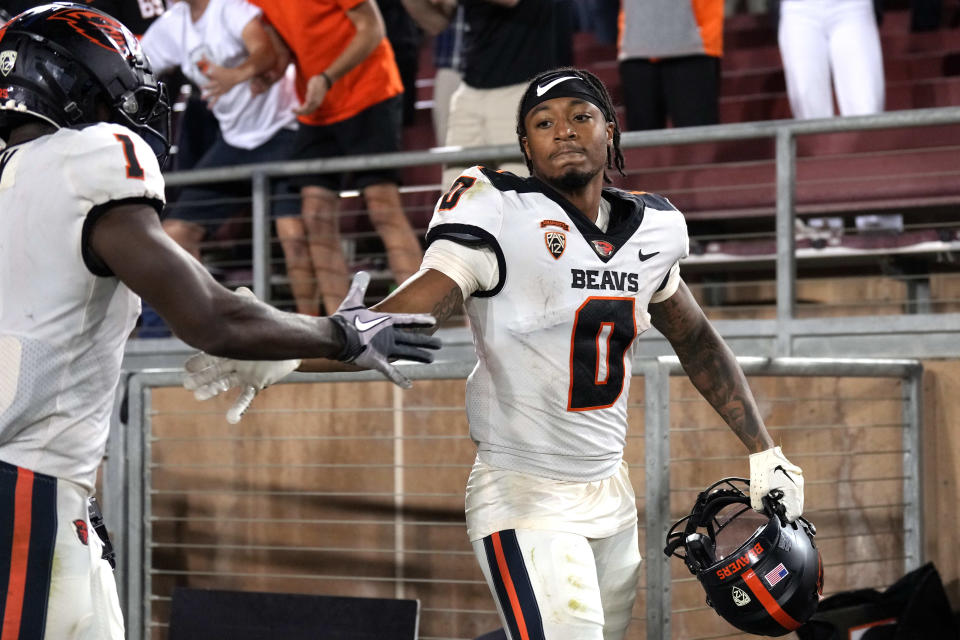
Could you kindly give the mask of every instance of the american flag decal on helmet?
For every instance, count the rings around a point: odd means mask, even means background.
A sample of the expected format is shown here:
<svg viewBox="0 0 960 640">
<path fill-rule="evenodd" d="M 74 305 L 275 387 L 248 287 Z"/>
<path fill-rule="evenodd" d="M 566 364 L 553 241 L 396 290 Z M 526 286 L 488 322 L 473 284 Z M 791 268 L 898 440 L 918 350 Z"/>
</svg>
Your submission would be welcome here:
<svg viewBox="0 0 960 640">
<path fill-rule="evenodd" d="M 764 579 L 771 588 L 789 574 L 788 571 L 781 562 L 773 569 L 764 575 Z"/>
<path fill-rule="evenodd" d="M 566 239 L 564 233 L 556 231 L 549 231 L 545 233 L 545 242 L 548 250 L 555 259 L 559 259 L 565 250 Z"/>
</svg>

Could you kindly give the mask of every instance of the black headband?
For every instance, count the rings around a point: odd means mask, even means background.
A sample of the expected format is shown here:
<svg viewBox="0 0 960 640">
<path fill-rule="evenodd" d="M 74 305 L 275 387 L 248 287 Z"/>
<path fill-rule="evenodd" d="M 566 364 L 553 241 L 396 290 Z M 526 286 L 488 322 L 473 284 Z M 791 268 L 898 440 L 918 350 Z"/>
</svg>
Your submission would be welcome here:
<svg viewBox="0 0 960 640">
<path fill-rule="evenodd" d="M 582 99 L 593 104 L 598 107 L 608 121 L 612 120 L 612 116 L 605 110 L 604 101 L 597 91 L 578 75 L 572 72 L 559 71 L 541 78 L 538 82 L 530 84 L 521 101 L 521 118 L 525 118 L 533 108 L 546 101 L 556 98 L 565 97 Z"/>
</svg>

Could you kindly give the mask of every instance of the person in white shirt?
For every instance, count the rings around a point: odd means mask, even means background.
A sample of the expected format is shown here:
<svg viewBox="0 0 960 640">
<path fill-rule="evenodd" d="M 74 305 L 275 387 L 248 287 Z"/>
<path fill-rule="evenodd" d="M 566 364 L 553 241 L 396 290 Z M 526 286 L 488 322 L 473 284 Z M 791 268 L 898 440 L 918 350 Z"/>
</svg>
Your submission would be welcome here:
<svg viewBox="0 0 960 640">
<path fill-rule="evenodd" d="M 779 7 L 778 41 L 783 64 L 788 97 L 793 115 L 797 120 L 835 117 L 834 98 L 841 116 L 866 115 L 882 112 L 885 107 L 885 82 L 881 42 L 873 0 L 781 0 Z"/>
<path fill-rule="evenodd" d="M 430 326 L 431 318 L 371 312 L 361 305 L 366 273 L 357 279 L 344 307 L 328 319 L 282 313 L 251 296 L 228 291 L 163 232 L 158 215 L 164 204 L 164 183 L 157 156 L 168 149 L 165 129 L 169 108 L 163 87 L 155 78 L 132 33 L 110 16 L 81 4 L 58 2 L 26 11 L 0 31 L 0 139 L 7 143 L 0 155 L 0 436 L 0 637 L 24 640 L 122 640 L 123 626 L 111 566 L 88 506 L 105 446 L 124 347 L 140 309 L 140 296 L 152 305 L 183 341 L 206 352 L 237 358 L 263 359 L 323 356 L 379 370 L 399 384 L 409 384 L 387 359 L 400 357 L 428 361 L 436 340 L 400 328 Z M 201 358 L 189 361 L 192 368 L 204 365 Z M 261 386 L 246 391 L 251 399 Z"/>
<path fill-rule="evenodd" d="M 294 141 L 297 125 L 294 109 L 298 106 L 292 70 L 266 89 L 251 90 L 251 79 L 274 68 L 276 60 L 275 50 L 260 19 L 262 10 L 244 0 L 186 0 L 174 4 L 148 28 L 141 41 L 144 52 L 158 74 L 178 67 L 188 79 L 200 88 L 220 126 L 220 135 L 193 168 L 198 169 L 287 160 Z M 202 241 L 236 211 L 236 205 L 224 200 L 245 196 L 250 189 L 246 183 L 216 185 L 192 185 L 184 188 L 175 204 L 169 206 L 163 227 L 178 243 L 199 259 Z M 302 297 L 299 289 L 311 288 L 313 276 L 305 235 L 300 220 L 300 199 L 290 191 L 287 180 L 281 178 L 272 180 L 272 212 L 286 259 L 288 275 L 296 298 Z"/>
<path fill-rule="evenodd" d="M 608 91 L 594 74 L 574 68 L 540 73 L 526 87 L 518 113 L 517 132 L 531 178 L 475 167 L 463 172 L 437 204 L 427 235 L 428 247 L 420 270 L 374 309 L 409 312 L 427 310 L 445 319 L 465 301 L 479 361 L 467 381 L 467 417 L 478 452 L 466 487 L 466 530 L 510 640 L 618 640 L 625 636 L 636 594 L 639 565 L 636 500 L 623 456 L 627 427 L 626 408 L 637 336 L 653 325 L 670 341 L 691 380 L 750 451 L 752 505 L 759 510 L 764 496 L 774 488 L 784 491 L 785 517 L 794 521 L 803 511 L 803 471 L 785 458 L 768 433 L 740 366 L 680 278 L 679 261 L 688 254 L 688 239 L 683 216 L 665 197 L 604 187 L 605 168 L 622 170 L 620 131 Z M 248 364 L 219 358 L 219 376 L 193 375 L 186 382 L 208 394 L 233 384 L 258 385 L 260 380 Z M 323 361 L 304 361 L 304 369 L 323 369 Z M 282 367 L 271 369 L 272 378 L 282 374 Z"/>
</svg>

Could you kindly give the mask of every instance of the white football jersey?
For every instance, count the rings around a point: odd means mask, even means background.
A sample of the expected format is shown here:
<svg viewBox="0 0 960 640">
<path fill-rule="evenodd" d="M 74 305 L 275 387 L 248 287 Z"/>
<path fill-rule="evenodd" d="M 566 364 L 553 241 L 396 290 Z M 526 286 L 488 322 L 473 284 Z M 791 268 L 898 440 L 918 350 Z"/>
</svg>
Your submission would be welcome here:
<svg viewBox="0 0 960 640">
<path fill-rule="evenodd" d="M 661 196 L 604 188 L 603 197 L 610 205 L 610 223 L 605 233 L 560 195 L 539 180 L 474 167 L 463 174 L 437 204 L 427 235 L 428 243 L 442 238 L 469 245 L 487 245 L 497 256 L 499 280 L 494 288 L 476 292 L 465 302 L 479 362 L 467 381 L 467 410 L 471 436 L 478 446 L 478 459 L 488 465 L 562 480 L 591 481 L 611 477 L 619 467 L 626 438 L 626 409 L 636 337 L 650 326 L 648 304 L 672 295 L 679 283 L 678 261 L 687 255 L 688 239 L 683 215 Z"/>
<path fill-rule="evenodd" d="M 79 129 L 65 129 L 0 151 L 0 398 L 0 460 L 38 472 L 71 480 L 91 488 L 105 448 L 113 396 L 118 379 L 124 346 L 140 310 L 139 298 L 110 273 L 106 266 L 87 251 L 87 237 L 92 223 L 113 204 L 142 202 L 160 210 L 164 200 L 164 184 L 155 154 L 143 139 L 122 125 L 103 123 Z"/>
</svg>

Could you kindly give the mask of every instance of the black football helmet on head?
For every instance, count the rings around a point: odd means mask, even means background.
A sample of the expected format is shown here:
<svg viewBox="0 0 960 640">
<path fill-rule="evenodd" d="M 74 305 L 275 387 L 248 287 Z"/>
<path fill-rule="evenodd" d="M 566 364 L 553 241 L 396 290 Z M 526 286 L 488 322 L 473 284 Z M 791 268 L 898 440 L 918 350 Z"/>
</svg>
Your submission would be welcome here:
<svg viewBox="0 0 960 640">
<path fill-rule="evenodd" d="M 38 118 L 58 128 L 108 121 L 126 125 L 146 140 L 162 160 L 168 150 L 169 104 L 164 86 L 156 78 L 134 35 L 121 23 L 107 14 L 83 4 L 68 2 L 55 2 L 24 11 L 0 28 L 0 136 L 6 138 L 12 128 L 24 122 L 25 117 Z"/>
<path fill-rule="evenodd" d="M 665 554 L 683 559 L 690 572 L 696 576 L 706 593 L 707 602 L 721 617 L 740 630 L 760 636 L 782 636 L 798 628 L 810 618 L 816 610 L 822 592 L 823 578 L 822 560 L 815 543 L 816 528 L 802 516 L 792 523 L 786 521 L 777 491 L 764 498 L 764 514 L 751 510 L 748 479 L 742 478 L 726 478 L 715 483 L 699 494 L 690 514 L 675 523 L 667 534 Z"/>
</svg>

